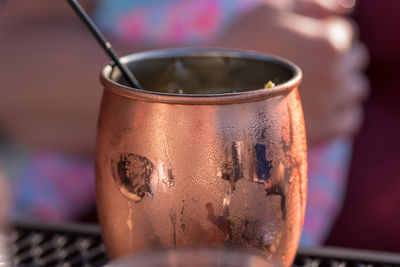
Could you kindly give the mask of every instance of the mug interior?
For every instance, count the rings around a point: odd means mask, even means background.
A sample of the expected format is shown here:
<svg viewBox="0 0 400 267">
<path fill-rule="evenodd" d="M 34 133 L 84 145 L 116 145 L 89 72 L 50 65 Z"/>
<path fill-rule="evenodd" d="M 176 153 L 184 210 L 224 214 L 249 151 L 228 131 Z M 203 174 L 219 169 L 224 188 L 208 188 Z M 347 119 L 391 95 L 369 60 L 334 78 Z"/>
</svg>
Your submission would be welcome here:
<svg viewBox="0 0 400 267">
<path fill-rule="evenodd" d="M 294 64 L 282 59 L 255 53 L 242 51 L 211 49 L 182 49 L 180 50 L 162 50 L 139 53 L 128 56 L 121 59 L 128 67 L 139 81 L 145 91 L 154 92 L 159 94 L 176 95 L 215 95 L 238 94 L 245 92 L 263 89 L 269 81 L 273 82 L 275 88 L 294 80 L 299 77 L 299 69 Z M 105 77 L 122 86 L 131 87 L 115 66 Z"/>
</svg>

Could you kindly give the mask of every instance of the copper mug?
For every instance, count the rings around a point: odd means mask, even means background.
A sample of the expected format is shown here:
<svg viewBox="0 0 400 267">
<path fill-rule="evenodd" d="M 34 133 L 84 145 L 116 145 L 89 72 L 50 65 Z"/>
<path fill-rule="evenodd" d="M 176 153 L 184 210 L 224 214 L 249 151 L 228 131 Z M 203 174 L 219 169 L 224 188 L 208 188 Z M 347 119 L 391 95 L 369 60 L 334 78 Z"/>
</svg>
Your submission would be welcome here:
<svg viewBox="0 0 400 267">
<path fill-rule="evenodd" d="M 302 76 L 300 69 L 288 60 L 251 52 L 219 49 L 176 49 L 145 52 L 130 55 L 122 59 L 132 71 L 146 90 L 139 90 L 128 87 L 117 68 L 109 65 L 104 68 L 101 77 L 104 90 L 98 128 L 96 159 L 96 177 L 98 214 L 106 247 L 111 258 L 151 248 L 164 248 L 222 246 L 252 248 L 262 252 L 266 258 L 288 267 L 293 261 L 300 237 L 305 208 L 307 171 L 305 130 L 301 102 L 297 88 Z M 263 88 L 268 81 L 275 82 L 274 88 Z"/>
</svg>

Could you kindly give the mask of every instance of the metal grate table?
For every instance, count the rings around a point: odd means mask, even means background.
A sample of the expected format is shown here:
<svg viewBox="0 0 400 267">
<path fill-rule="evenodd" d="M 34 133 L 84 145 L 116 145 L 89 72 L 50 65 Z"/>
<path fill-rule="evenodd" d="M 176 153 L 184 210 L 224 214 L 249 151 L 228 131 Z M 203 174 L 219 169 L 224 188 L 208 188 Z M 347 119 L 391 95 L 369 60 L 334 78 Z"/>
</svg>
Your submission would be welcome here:
<svg viewBox="0 0 400 267">
<path fill-rule="evenodd" d="M 96 267 L 105 265 L 108 260 L 105 249 L 101 239 L 100 228 L 96 225 L 86 225 L 70 224 L 66 225 L 52 224 L 37 222 L 23 222 L 15 222 L 11 237 L 11 252 L 13 256 L 13 262 L 15 266 L 31 266 L 35 267 L 48 266 L 61 266 L 65 267 L 72 266 L 92 266 Z M 366 251 L 334 248 L 300 248 L 297 256 L 293 265 L 295 267 L 391 267 L 400 267 L 400 254 L 396 254 Z"/>
<path fill-rule="evenodd" d="M 62 225 L 33 222 L 15 222 L 11 237 L 11 248 L 12 260 L 15 266 L 61 266 L 66 267 L 71 266 L 103 266 L 108 260 L 105 249 L 101 239 L 100 228 L 96 225 L 78 225 L 74 224 Z"/>
</svg>

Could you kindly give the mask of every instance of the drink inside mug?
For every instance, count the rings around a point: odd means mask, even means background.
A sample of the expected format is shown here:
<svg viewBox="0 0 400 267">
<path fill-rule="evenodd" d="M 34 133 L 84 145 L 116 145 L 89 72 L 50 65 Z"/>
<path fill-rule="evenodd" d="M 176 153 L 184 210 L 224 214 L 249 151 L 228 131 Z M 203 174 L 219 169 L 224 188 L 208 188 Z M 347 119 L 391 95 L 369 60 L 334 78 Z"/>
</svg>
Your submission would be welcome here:
<svg viewBox="0 0 400 267">
<path fill-rule="evenodd" d="M 207 54 L 205 49 L 198 49 L 198 54 L 194 49 L 190 56 L 181 54 L 177 51 L 174 54 L 167 50 L 153 51 L 153 58 L 147 58 L 145 53 L 141 54 L 143 58 L 132 61 L 132 57 L 124 57 L 121 61 L 128 62 L 128 66 L 138 79 L 145 90 L 153 92 L 171 94 L 202 95 L 211 95 L 237 93 L 262 89 L 272 87 L 288 81 L 293 78 L 295 70 L 291 70 L 285 63 L 276 60 L 267 61 L 249 57 L 247 59 L 244 52 L 240 54 L 233 52 L 222 55 L 218 55 L 218 50 L 214 50 Z M 121 75 L 118 69 L 114 68 L 111 79 L 122 85 L 129 86 L 127 82 Z"/>
</svg>

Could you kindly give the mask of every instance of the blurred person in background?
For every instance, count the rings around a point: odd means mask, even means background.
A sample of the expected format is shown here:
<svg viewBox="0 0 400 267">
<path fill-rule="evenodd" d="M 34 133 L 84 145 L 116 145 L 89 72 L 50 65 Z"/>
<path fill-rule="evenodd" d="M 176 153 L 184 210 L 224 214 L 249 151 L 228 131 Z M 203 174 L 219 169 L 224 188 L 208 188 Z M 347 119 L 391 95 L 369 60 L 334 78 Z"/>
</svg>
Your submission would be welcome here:
<svg viewBox="0 0 400 267">
<path fill-rule="evenodd" d="M 359 135 L 355 138 L 353 159 L 350 172 L 347 192 L 342 213 L 336 222 L 328 241 L 328 245 L 343 246 L 368 249 L 400 252 L 400 174 L 399 170 L 400 162 L 400 59 L 400 17 L 398 13 L 400 9 L 400 1 L 396 0 L 379 1 L 369 0 L 360 0 L 353 16 L 359 25 L 361 39 L 367 46 L 370 53 L 370 63 L 367 73 L 371 83 L 371 95 L 365 106 L 365 120 Z"/>
<path fill-rule="evenodd" d="M 9 183 L 14 200 L 13 217 L 26 219 L 37 218 L 52 220 L 61 220 L 81 217 L 92 209 L 94 196 L 94 172 L 91 159 L 94 148 L 97 111 L 101 94 L 97 82 L 99 67 L 108 60 L 89 34 L 82 30 L 82 25 L 70 11 L 65 1 L 35 1 L 11 0 L 0 2 L 0 82 L 0 164 Z"/>
<path fill-rule="evenodd" d="M 100 0 L 96 2 L 81 0 L 86 9 L 91 11 L 97 23 L 106 33 L 121 55 L 144 49 L 196 45 L 229 47 L 254 50 L 286 57 L 300 66 L 304 73 L 304 82 L 299 88 L 304 107 L 309 149 L 309 187 L 308 204 L 302 245 L 317 245 L 323 242 L 340 208 L 344 192 L 351 149 L 351 138 L 360 126 L 362 119 L 362 103 L 367 94 L 367 82 L 362 73 L 366 63 L 366 51 L 357 38 L 353 23 L 344 16 L 352 10 L 355 1 L 289 0 L 254 0 L 156 1 Z M 0 155 L 12 188 L 16 204 L 15 216 L 59 220 L 81 219 L 93 208 L 94 194 L 94 178 L 92 162 L 94 147 L 97 112 L 99 108 L 101 89 L 97 80 L 100 67 L 108 60 L 100 48 L 64 1 L 43 1 L 14 0 L 5 2 L 0 11 L 1 64 L 0 128 L 3 132 Z"/>
</svg>

